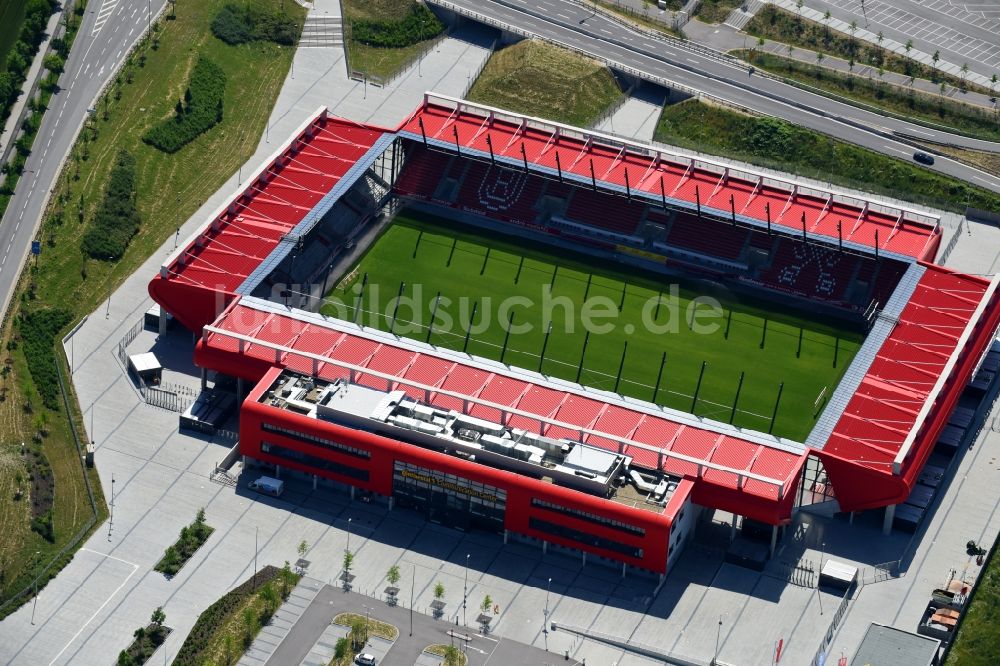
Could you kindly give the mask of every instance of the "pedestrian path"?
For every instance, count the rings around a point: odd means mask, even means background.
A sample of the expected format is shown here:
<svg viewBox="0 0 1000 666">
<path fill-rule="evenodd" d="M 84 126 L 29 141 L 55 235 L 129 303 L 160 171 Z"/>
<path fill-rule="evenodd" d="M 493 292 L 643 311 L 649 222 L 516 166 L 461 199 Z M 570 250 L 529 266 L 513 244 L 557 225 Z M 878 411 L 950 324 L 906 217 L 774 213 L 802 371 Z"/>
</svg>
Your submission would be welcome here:
<svg viewBox="0 0 1000 666">
<path fill-rule="evenodd" d="M 298 46 L 303 47 L 335 47 L 343 45 L 343 25 L 341 16 L 330 16 L 309 12 L 304 23 Z"/>
<path fill-rule="evenodd" d="M 305 659 L 300 664 L 300 666 L 327 666 L 334 656 L 337 642 L 348 635 L 349 631 L 348 627 L 336 624 L 330 624 L 324 631 L 314 645 Z"/>
<path fill-rule="evenodd" d="M 238 666 L 263 666 L 312 602 L 325 583 L 308 577 L 303 577 L 291 592 L 288 598 L 275 613 L 268 625 L 263 627 L 251 645 L 238 662 Z"/>
<path fill-rule="evenodd" d="M 740 30 L 749 22 L 765 4 L 760 0 L 747 0 L 743 5 L 733 10 L 723 23 L 735 29 Z"/>
</svg>

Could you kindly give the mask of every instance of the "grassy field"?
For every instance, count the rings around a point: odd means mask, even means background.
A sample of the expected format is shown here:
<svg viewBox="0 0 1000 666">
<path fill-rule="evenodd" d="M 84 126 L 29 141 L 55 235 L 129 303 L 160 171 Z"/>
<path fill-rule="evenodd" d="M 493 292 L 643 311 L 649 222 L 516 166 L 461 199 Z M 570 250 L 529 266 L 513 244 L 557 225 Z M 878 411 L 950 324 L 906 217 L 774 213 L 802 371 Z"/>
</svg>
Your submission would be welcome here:
<svg viewBox="0 0 1000 666">
<path fill-rule="evenodd" d="M 955 148 L 948 146 L 934 144 L 927 146 L 932 150 L 942 153 L 973 165 L 983 170 L 996 176 L 1000 177 L 1000 153 L 978 151 Z"/>
<path fill-rule="evenodd" d="M 17 40 L 25 14 L 25 8 L 27 0 L 1 0 L 0 5 L 0 63 L 4 63 L 9 50 Z"/>
<path fill-rule="evenodd" d="M 491 57 L 467 96 L 470 100 L 520 113 L 585 127 L 598 120 L 604 111 L 620 100 L 623 94 L 612 74 L 603 64 L 568 50 L 536 40 L 526 40 L 495 52 Z"/>
<path fill-rule="evenodd" d="M 967 609 L 960 629 L 951 646 L 945 666 L 994 666 L 1000 653 L 1000 575 L 1000 559 L 994 554 L 979 578 L 972 602 Z"/>
<path fill-rule="evenodd" d="M 40 232 L 44 247 L 37 268 L 27 270 L 12 306 L 10 321 L 20 312 L 59 306 L 71 309 L 76 319 L 93 310 L 115 286 L 125 279 L 253 153 L 291 62 L 292 50 L 263 42 L 231 48 L 212 36 L 208 25 L 225 0 L 213 0 L 179 7 L 176 21 L 163 21 L 158 50 L 149 50 L 144 68 L 133 58 L 119 84 L 112 84 L 104 120 L 104 101 L 99 103 L 93 130 L 82 132 L 97 139 L 79 142 L 56 186 L 52 206 Z M 10 374 L 3 380 L 4 398 L 0 405 L 0 525 L 3 598 L 19 590 L 90 517 L 80 465 L 69 431 L 69 420 L 63 411 L 45 410 L 27 371 L 22 344 L 9 351 Z M 168 155 L 142 143 L 140 138 L 150 125 L 171 114 L 198 54 L 207 55 L 228 72 L 224 121 L 175 154 Z M 90 222 L 118 150 L 126 149 L 137 158 L 137 204 L 143 223 L 122 260 L 112 264 L 83 259 L 79 241 Z M 19 472 L 25 476 L 18 445 L 33 438 L 43 425 L 48 434 L 41 446 L 52 469 L 55 491 L 55 544 L 50 544 L 29 530 L 29 502 L 13 500 Z M 8 325 L 3 334 L 3 343 L 16 340 L 17 330 Z M 293 3 L 286 3 L 286 11 L 305 12 Z M 255 0 L 277 7 L 281 0 Z M 33 405 L 31 414 L 23 408 L 26 403 Z M 73 418 L 83 427 L 78 411 Z"/>
<path fill-rule="evenodd" d="M 435 37 L 404 46 L 389 48 L 374 47 L 363 44 L 354 39 L 348 38 L 346 44 L 351 69 L 379 79 L 388 79 L 412 62 L 419 54 L 433 44 L 439 37 Z M 367 21 L 396 22 L 401 21 L 412 11 L 416 0 L 342 0 L 345 23 L 362 20 Z"/>
<path fill-rule="evenodd" d="M 792 58 L 766 53 L 738 50 L 733 55 L 752 62 L 754 66 L 831 94 L 881 109 L 889 115 L 913 121 L 947 127 L 961 134 L 994 141 L 1000 140 L 1000 123 L 994 111 L 941 96 L 881 82 L 877 78 L 851 75 Z"/>
<path fill-rule="evenodd" d="M 848 60 L 852 59 L 859 65 L 881 66 L 884 70 L 931 80 L 936 83 L 943 82 L 954 87 L 962 87 L 986 94 L 990 91 L 980 86 L 965 83 L 962 78 L 945 73 L 935 67 L 925 65 L 910 58 L 887 51 L 877 44 L 873 44 L 856 39 L 848 34 L 840 33 L 818 23 L 804 19 L 793 13 L 767 4 L 744 28 L 744 32 L 757 37 L 818 51 Z"/>
<path fill-rule="evenodd" d="M 601 332 L 593 325 L 579 381 L 591 387 L 614 390 L 625 341 L 628 347 L 617 392 L 647 400 L 652 400 L 663 352 L 668 353 L 655 402 L 689 412 L 703 360 L 708 362 L 695 413 L 728 422 L 740 372 L 746 373 L 734 423 L 763 431 L 768 429 L 779 382 L 786 382 L 774 433 L 800 439 L 813 427 L 812 404 L 824 386 L 832 390 L 860 344 L 860 335 L 767 310 L 716 287 L 690 282 L 679 285 L 676 310 L 670 307 L 671 286 L 666 280 L 595 269 L 595 259 L 546 249 L 526 250 L 523 241 L 488 238 L 471 229 L 455 227 L 435 218 L 404 211 L 365 255 L 357 268 L 329 294 L 346 307 L 325 306 L 326 313 L 352 317 L 360 282 L 368 275 L 362 310 L 362 323 L 422 340 L 428 338 L 426 329 L 438 290 L 442 295 L 430 341 L 446 348 L 461 349 L 473 302 L 479 303 L 467 352 L 492 359 L 500 359 L 509 309 L 500 304 L 513 295 L 533 301 L 513 304 L 514 323 L 504 358 L 506 363 L 575 381 L 587 336 L 583 323 L 587 307 L 621 311 L 596 323 L 612 325 L 613 330 Z M 716 298 L 722 306 L 715 319 L 707 319 L 710 305 L 698 305 L 702 323 L 716 323 L 711 333 L 699 333 L 689 326 L 689 303 L 698 295 Z M 401 305 L 393 326 L 393 305 L 401 280 L 406 282 L 404 293 L 418 303 L 417 309 Z M 540 364 L 547 319 L 552 321 L 551 339 Z M 550 288 L 552 308 L 545 307 L 543 291 Z M 801 358 L 795 358 L 800 332 L 803 337 Z M 663 294 L 660 310 L 655 309 L 658 294 Z M 678 324 L 673 332 L 666 325 L 670 320 Z M 643 321 L 664 327 L 657 331 Z M 835 346 L 839 360 L 834 368 Z M 529 332 L 517 327 L 530 324 Z"/>
<path fill-rule="evenodd" d="M 986 209 L 1000 209 L 1000 196 L 984 189 L 922 168 L 909 162 L 893 158 L 807 130 L 778 119 L 754 117 L 700 102 L 694 99 L 664 107 L 655 135 L 656 141 L 743 161 L 852 188 L 957 212 L 964 212 L 966 205 Z"/>
</svg>

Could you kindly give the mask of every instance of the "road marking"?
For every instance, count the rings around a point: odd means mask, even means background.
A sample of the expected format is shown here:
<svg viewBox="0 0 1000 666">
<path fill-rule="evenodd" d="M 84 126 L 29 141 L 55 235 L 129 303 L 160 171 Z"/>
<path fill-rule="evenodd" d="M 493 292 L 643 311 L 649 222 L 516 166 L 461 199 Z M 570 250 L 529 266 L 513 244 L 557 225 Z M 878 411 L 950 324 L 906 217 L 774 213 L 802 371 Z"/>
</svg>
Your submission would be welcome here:
<svg viewBox="0 0 1000 666">
<path fill-rule="evenodd" d="M 891 151 L 908 156 L 910 155 L 909 151 L 905 151 L 898 148 L 891 146 L 885 145 L 882 147 L 887 150 Z"/>
<path fill-rule="evenodd" d="M 92 32 L 92 36 L 97 35 L 106 22 L 110 19 L 113 12 L 120 0 L 104 0 L 98 12 L 96 21 Z"/>
<path fill-rule="evenodd" d="M 83 548 L 79 550 L 85 550 L 123 563 L 132 567 L 132 570 L 122 583 L 118 586 L 84 624 L 82 624 L 76 633 L 57 654 L 49 664 L 51 666 L 56 663 L 69 646 L 74 642 L 93 620 L 102 612 L 105 607 L 129 581 L 139 568 L 138 565 L 115 557 L 87 549 Z"/>
<path fill-rule="evenodd" d="M 974 175 L 973 178 L 985 184 L 990 185 L 994 185 L 994 183 L 979 176 Z"/>
<path fill-rule="evenodd" d="M 684 59 L 691 63 L 696 64 L 698 63 L 698 61 L 690 58 L 686 58 Z"/>
</svg>

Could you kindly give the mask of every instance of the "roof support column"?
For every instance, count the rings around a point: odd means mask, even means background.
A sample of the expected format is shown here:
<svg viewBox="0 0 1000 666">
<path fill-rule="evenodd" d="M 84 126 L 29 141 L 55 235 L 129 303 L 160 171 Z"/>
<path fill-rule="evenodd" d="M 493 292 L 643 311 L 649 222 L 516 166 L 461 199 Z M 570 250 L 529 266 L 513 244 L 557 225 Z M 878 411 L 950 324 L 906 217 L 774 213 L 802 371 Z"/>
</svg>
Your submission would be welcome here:
<svg viewBox="0 0 1000 666">
<path fill-rule="evenodd" d="M 885 508 L 885 512 L 883 526 L 883 534 L 888 535 L 891 531 L 894 519 L 895 505 L 890 505 Z"/>
<path fill-rule="evenodd" d="M 778 526 L 776 525 L 772 525 L 772 532 L 771 536 L 769 552 L 771 557 L 773 557 L 775 552 L 777 542 Z"/>
</svg>

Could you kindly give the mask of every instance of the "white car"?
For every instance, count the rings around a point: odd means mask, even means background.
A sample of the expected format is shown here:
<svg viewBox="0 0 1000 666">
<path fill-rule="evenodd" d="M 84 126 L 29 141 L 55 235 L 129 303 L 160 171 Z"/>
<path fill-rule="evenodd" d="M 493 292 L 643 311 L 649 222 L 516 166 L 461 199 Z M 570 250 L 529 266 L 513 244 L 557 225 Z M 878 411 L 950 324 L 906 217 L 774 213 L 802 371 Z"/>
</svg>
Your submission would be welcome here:
<svg viewBox="0 0 1000 666">
<path fill-rule="evenodd" d="M 377 662 L 375 656 L 371 654 L 367 653 L 360 653 L 355 656 L 354 663 L 360 666 L 375 666 Z"/>
</svg>

